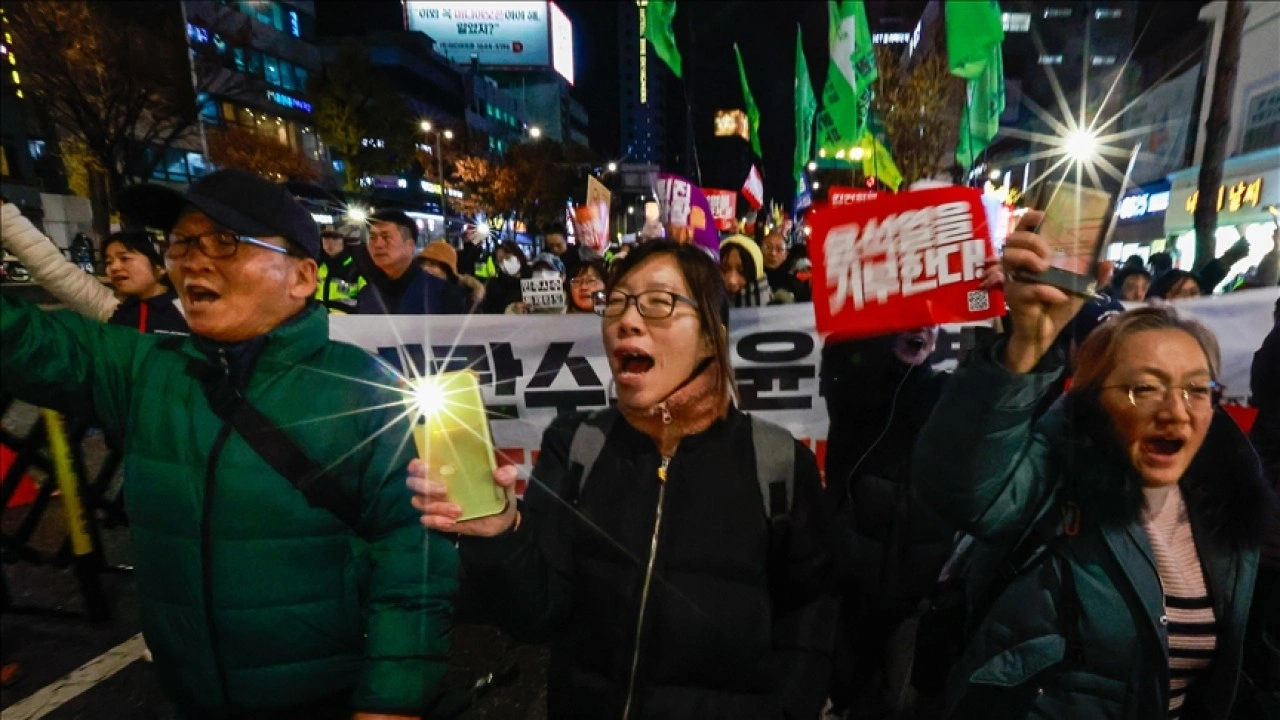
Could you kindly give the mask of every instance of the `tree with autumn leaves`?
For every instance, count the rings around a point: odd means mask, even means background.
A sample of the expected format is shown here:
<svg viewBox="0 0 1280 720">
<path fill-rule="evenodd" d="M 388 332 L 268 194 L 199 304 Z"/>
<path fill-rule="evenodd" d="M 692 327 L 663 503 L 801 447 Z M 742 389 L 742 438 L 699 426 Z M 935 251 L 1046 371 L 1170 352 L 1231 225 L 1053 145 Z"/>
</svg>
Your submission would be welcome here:
<svg viewBox="0 0 1280 720">
<path fill-rule="evenodd" d="M 882 69 L 875 83 L 872 110 L 882 121 L 892 155 L 906 183 L 947 173 L 955 163 L 953 155 L 959 137 L 959 117 L 964 97 L 964 82 L 949 73 L 946 55 L 933 54 L 909 68 L 900 70 L 899 54 L 885 45 L 876 45 L 875 49 L 877 66 Z"/>
</svg>

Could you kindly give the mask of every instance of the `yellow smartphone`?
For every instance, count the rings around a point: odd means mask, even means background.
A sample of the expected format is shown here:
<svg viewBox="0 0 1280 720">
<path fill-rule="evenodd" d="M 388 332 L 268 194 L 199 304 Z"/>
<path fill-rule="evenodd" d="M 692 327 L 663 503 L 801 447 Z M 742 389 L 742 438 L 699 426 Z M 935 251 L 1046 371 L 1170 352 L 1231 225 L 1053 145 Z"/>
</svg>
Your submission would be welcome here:
<svg viewBox="0 0 1280 720">
<path fill-rule="evenodd" d="M 450 501 L 462 507 L 461 521 L 499 514 L 505 510 L 507 501 L 506 493 L 493 479 L 496 466 L 492 437 L 476 373 L 468 370 L 442 373 L 421 378 L 416 382 L 417 418 L 413 426 L 418 455 L 447 486 Z"/>
</svg>

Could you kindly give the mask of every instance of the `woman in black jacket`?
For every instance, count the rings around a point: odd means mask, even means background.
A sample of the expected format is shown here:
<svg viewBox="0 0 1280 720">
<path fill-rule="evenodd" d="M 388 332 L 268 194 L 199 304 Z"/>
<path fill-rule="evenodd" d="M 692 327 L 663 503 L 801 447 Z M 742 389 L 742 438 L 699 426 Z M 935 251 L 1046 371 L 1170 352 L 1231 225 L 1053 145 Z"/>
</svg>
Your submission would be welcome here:
<svg viewBox="0 0 1280 720">
<path fill-rule="evenodd" d="M 426 478 L 423 463 L 413 462 L 410 480 L 427 527 L 461 534 L 460 553 L 467 576 L 500 624 L 519 640 L 552 643 L 547 706 L 552 718 L 815 718 L 822 709 L 836 606 L 826 588 L 834 523 L 813 455 L 793 438 L 762 444 L 753 439 L 763 426 L 733 406 L 724 288 L 717 264 L 696 247 L 656 241 L 638 248 L 619 265 L 601 308 L 604 343 L 617 389 L 617 409 L 557 419 L 546 432 L 524 501 L 495 516 L 457 523 L 462 508 L 449 502 L 444 485 Z M 793 450 L 787 481 L 761 488 L 761 459 Z M 599 454 L 586 472 L 574 458 L 580 433 L 603 427 Z M 515 467 L 497 471 L 496 482 L 510 490 L 516 479 Z"/>
</svg>

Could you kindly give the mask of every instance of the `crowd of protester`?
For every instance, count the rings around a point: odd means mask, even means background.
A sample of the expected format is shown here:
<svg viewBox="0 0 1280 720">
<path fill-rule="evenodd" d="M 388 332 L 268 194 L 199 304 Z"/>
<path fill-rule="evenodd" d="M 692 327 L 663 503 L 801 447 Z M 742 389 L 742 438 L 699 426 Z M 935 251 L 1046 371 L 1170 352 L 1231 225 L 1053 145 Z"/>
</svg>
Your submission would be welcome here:
<svg viewBox="0 0 1280 720">
<path fill-rule="evenodd" d="M 1255 718 L 1280 716 L 1280 317 L 1254 357 L 1252 384 L 1258 419 L 1249 438 L 1216 404 L 1222 362 L 1214 334 L 1164 301 L 1137 307 L 1085 300 L 1021 278 L 1049 267 L 1050 244 L 1034 230 L 1041 214 L 1029 211 L 982 274 L 984 287 L 1003 286 L 1008 308 L 1003 331 L 980 338 L 953 375 L 932 369 L 936 327 L 874 338 L 827 338 L 819 377 L 830 423 L 825 466 L 787 431 L 739 410 L 727 332 L 733 310 L 812 301 L 807 248 L 779 234 L 725 236 L 717 259 L 694 246 L 653 238 L 598 251 L 568 242 L 564 227 L 549 227 L 537 252 L 469 226 L 458 241 L 422 241 L 417 223 L 398 210 L 321 230 L 282 187 L 227 169 L 198 180 L 185 194 L 143 184 L 119 201 L 126 228 L 102 243 L 111 289 L 80 270 L 10 204 L 0 205 L 3 243 L 68 310 L 52 312 L 0 297 L 0 392 L 91 419 L 121 441 L 144 632 L 163 685 L 184 718 L 410 718 L 439 716 L 452 701 L 441 692 L 458 583 L 465 582 L 485 618 L 519 640 L 551 645 L 545 704 L 552 718 Z M 398 440 L 409 432 L 385 368 L 360 350 L 329 340 L 327 314 L 597 314 L 617 401 L 610 409 L 559 417 L 546 431 L 523 499 L 515 500 L 516 467 L 499 467 L 493 483 L 510 498 L 503 513 L 466 521 L 441 476 Z M 1249 252 L 1239 244 L 1195 273 L 1176 269 L 1168 254 L 1129 259 L 1107 286 L 1117 301 L 1176 300 L 1212 292 Z M 1275 287 L 1280 254 L 1274 250 L 1229 288 Z"/>
</svg>

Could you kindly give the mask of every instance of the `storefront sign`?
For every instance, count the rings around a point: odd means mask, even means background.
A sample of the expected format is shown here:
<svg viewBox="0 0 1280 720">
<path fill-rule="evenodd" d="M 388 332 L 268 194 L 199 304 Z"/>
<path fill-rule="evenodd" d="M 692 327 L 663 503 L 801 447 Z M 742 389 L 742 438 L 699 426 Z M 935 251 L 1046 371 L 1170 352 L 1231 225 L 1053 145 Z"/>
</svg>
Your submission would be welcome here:
<svg viewBox="0 0 1280 720">
<path fill-rule="evenodd" d="M 1119 220 L 1130 220 L 1142 218 L 1155 214 L 1164 212 L 1168 207 L 1170 191 L 1166 190 L 1158 193 L 1143 193 L 1127 196 L 1121 202 L 1118 213 Z"/>
<path fill-rule="evenodd" d="M 1220 186 L 1217 195 L 1217 211 L 1222 211 L 1235 212 L 1245 208 L 1256 208 L 1260 203 L 1263 187 L 1263 177 L 1258 177 L 1247 181 L 1241 180 L 1230 186 L 1226 185 Z M 1199 200 L 1199 194 L 1198 190 L 1191 194 L 1186 201 L 1185 208 L 1188 213 L 1194 214 Z"/>
<path fill-rule="evenodd" d="M 267 90 L 266 95 L 269 100 L 275 103 L 289 108 L 298 109 L 308 113 L 312 113 L 312 105 L 306 101 L 272 90 Z"/>
</svg>

